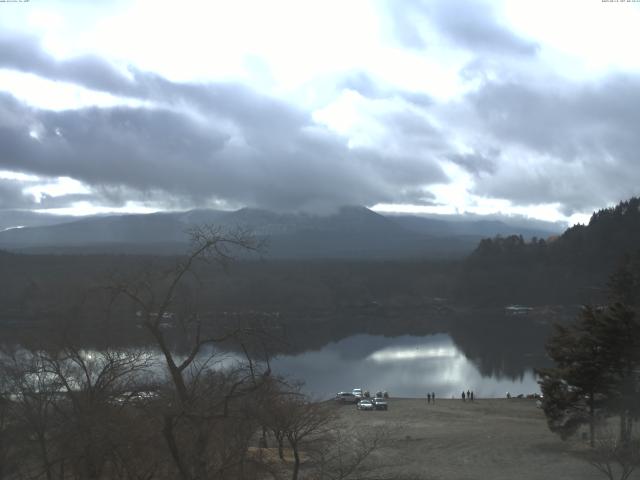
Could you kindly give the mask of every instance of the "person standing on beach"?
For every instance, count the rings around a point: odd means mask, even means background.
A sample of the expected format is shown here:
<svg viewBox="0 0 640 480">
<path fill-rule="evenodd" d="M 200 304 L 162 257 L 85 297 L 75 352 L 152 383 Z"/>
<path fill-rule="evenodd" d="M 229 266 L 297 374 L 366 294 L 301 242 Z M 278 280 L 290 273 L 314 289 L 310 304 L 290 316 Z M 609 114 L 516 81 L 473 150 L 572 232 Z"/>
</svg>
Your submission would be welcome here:
<svg viewBox="0 0 640 480">
<path fill-rule="evenodd" d="M 427 403 L 429 404 L 431 399 L 430 395 L 431 394 L 427 393 Z"/>
<path fill-rule="evenodd" d="M 461 397 L 464 403 L 466 401 L 465 398 L 465 393 L 463 390 L 462 393 Z"/>
<path fill-rule="evenodd" d="M 435 394 L 433 391 L 431 394 L 432 403 L 436 404 L 435 403 Z"/>
</svg>

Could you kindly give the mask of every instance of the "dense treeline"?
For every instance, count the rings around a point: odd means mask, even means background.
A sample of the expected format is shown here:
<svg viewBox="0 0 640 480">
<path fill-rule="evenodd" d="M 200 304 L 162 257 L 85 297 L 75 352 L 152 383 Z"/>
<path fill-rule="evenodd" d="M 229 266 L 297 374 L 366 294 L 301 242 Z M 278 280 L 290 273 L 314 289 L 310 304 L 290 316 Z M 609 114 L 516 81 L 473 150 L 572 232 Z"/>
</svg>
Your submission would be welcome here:
<svg viewBox="0 0 640 480">
<path fill-rule="evenodd" d="M 374 306 L 418 306 L 435 298 L 450 298 L 456 264 L 448 262 L 370 261 L 337 261 L 266 261 L 238 262 L 225 272 L 204 263 L 198 267 L 199 281 L 206 287 L 207 295 L 199 299 L 206 310 L 227 311 L 244 311 L 299 312 L 303 315 L 311 315 L 318 311 L 333 312 L 347 308 Z M 114 276 L 122 276 L 146 269 L 170 269 L 177 263 L 178 257 L 88 255 L 28 255 L 0 254 L 0 319 L 9 322 L 33 319 L 42 313 L 60 308 L 62 297 L 69 303 L 90 287 L 99 287 L 109 284 Z"/>
<path fill-rule="evenodd" d="M 632 198 L 613 207 L 601 210 L 593 214 L 588 225 L 577 225 L 564 232 L 560 237 L 547 239 L 533 239 L 528 243 L 520 236 L 499 237 L 483 240 L 465 262 L 456 285 L 456 296 L 462 300 L 472 303 L 529 303 L 533 304 L 554 303 L 599 303 L 607 300 L 605 291 L 607 277 L 624 259 L 626 255 L 634 254 L 640 244 L 640 198 Z"/>
</svg>

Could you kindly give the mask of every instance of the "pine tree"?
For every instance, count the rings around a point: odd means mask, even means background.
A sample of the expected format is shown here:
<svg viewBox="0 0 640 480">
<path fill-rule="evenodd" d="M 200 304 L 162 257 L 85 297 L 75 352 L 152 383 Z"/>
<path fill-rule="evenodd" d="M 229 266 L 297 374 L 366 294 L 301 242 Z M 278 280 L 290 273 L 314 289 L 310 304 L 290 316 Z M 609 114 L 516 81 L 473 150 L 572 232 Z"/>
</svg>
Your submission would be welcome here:
<svg viewBox="0 0 640 480">
<path fill-rule="evenodd" d="M 543 407 L 550 429 L 564 439 L 574 434 L 581 425 L 588 424 L 590 428 L 590 444 L 594 446 L 595 424 L 600 417 L 618 416 L 620 420 L 619 438 L 622 443 L 631 442 L 633 422 L 640 415 L 640 323 L 633 309 L 621 303 L 616 303 L 606 308 L 585 307 L 576 322 L 568 326 L 557 326 L 547 345 L 548 354 L 555 361 L 556 367 L 539 370 L 541 388 L 544 396 Z"/>
<path fill-rule="evenodd" d="M 569 326 L 555 325 L 555 331 L 547 345 L 547 353 L 554 361 L 557 367 L 539 370 L 540 382 L 544 400 L 543 407 L 550 429 L 565 439 L 574 434 L 581 425 L 588 424 L 590 431 L 590 444 L 594 446 L 595 425 L 597 418 L 597 413 L 601 411 L 603 403 L 611 388 L 611 383 L 602 353 L 602 347 L 595 332 L 598 312 L 594 307 L 585 307 L 576 323 Z"/>
</svg>

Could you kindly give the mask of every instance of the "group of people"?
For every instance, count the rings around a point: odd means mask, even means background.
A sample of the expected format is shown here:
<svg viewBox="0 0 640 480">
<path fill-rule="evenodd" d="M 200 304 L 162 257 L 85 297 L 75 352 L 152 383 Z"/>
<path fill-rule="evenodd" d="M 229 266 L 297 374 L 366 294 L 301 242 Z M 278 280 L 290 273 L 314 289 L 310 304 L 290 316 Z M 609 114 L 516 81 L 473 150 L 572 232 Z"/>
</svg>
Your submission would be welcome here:
<svg viewBox="0 0 640 480">
<path fill-rule="evenodd" d="M 465 393 L 464 389 L 461 394 L 461 398 L 464 402 L 469 401 L 474 401 L 475 397 L 473 391 L 469 390 L 468 389 Z M 435 393 L 431 392 L 432 393 L 427 393 L 427 403 L 435 403 Z M 454 399 L 454 397 L 452 394 L 451 398 Z"/>
</svg>

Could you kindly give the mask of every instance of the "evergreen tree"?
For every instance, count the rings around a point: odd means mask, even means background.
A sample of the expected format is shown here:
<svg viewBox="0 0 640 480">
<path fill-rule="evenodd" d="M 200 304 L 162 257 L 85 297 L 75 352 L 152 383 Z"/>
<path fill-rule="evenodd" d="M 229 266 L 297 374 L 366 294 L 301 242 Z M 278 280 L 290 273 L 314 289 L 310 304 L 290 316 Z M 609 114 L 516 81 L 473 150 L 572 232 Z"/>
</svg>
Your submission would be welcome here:
<svg viewBox="0 0 640 480">
<path fill-rule="evenodd" d="M 541 388 L 544 398 L 543 407 L 550 429 L 565 439 L 574 434 L 581 425 L 588 424 L 590 429 L 590 445 L 594 445 L 596 414 L 601 410 L 603 401 L 611 388 L 611 379 L 609 378 L 599 339 L 595 333 L 598 313 L 594 307 L 585 307 L 576 323 L 569 326 L 556 325 L 554 333 L 547 343 L 547 352 L 554 361 L 557 367 L 539 370 Z"/>
<path fill-rule="evenodd" d="M 631 442 L 633 422 L 640 415 L 640 323 L 633 308 L 621 303 L 616 303 L 606 308 L 585 307 L 577 321 L 569 326 L 557 326 L 547 345 L 547 352 L 557 366 L 539 371 L 541 388 L 544 396 L 543 407 L 550 429 L 564 439 L 572 435 L 583 424 L 590 425 L 590 443 L 594 445 L 595 422 L 601 417 L 619 416 L 620 422 L 619 438 L 622 443 Z"/>
</svg>

